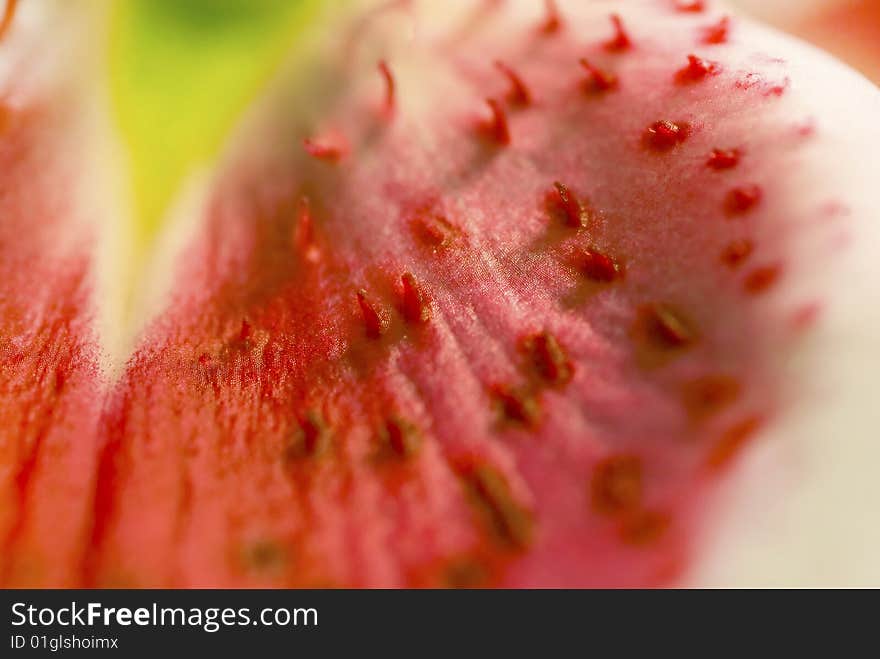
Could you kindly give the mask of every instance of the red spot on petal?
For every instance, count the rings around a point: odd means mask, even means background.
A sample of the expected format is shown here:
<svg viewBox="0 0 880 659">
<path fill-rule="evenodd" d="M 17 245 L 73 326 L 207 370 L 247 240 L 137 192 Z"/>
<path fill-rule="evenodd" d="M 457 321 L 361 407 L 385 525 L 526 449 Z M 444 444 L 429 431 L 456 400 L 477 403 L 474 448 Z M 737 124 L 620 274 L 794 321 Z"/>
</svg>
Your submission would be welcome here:
<svg viewBox="0 0 880 659">
<path fill-rule="evenodd" d="M 610 51 L 617 52 L 629 49 L 633 45 L 621 18 L 618 14 L 612 14 L 610 18 L 614 29 L 614 36 L 605 43 L 605 48 Z"/>
<path fill-rule="evenodd" d="M 733 269 L 737 268 L 747 261 L 754 250 L 754 243 L 748 239 L 742 239 L 731 242 L 722 252 L 721 260 L 724 264 Z"/>
<path fill-rule="evenodd" d="M 388 322 L 387 317 L 376 310 L 376 309 L 368 298 L 366 290 L 362 289 L 357 292 L 357 299 L 361 312 L 367 336 L 374 339 L 379 339 L 387 328 Z"/>
<path fill-rule="evenodd" d="M 809 329 L 815 325 L 821 314 L 822 308 L 821 304 L 817 302 L 813 302 L 804 305 L 798 308 L 792 315 L 792 323 L 795 330 L 800 331 L 804 331 Z"/>
<path fill-rule="evenodd" d="M 554 186 L 556 193 L 558 206 L 563 211 L 566 223 L 569 226 L 575 228 L 585 227 L 589 219 L 589 210 L 587 206 L 578 199 L 576 194 L 563 184 L 559 182 L 554 182 Z"/>
<path fill-rule="evenodd" d="M 391 451 L 395 455 L 401 458 L 408 458 L 414 456 L 419 450 L 421 446 L 421 437 L 414 425 L 407 421 L 397 416 L 391 416 L 386 420 L 382 430 L 382 438 L 384 443 Z"/>
<path fill-rule="evenodd" d="M 297 213 L 298 217 L 293 233 L 293 240 L 294 248 L 301 253 L 306 260 L 313 262 L 317 261 L 319 257 L 319 252 L 314 239 L 314 221 L 309 198 L 303 195 L 299 201 Z"/>
<path fill-rule="evenodd" d="M 740 453 L 761 427 L 763 420 L 758 417 L 750 417 L 736 424 L 725 431 L 709 452 L 706 463 L 710 470 L 718 470 L 730 464 Z"/>
<path fill-rule="evenodd" d="M 303 146 L 308 154 L 317 159 L 329 162 L 336 162 L 343 156 L 344 150 L 340 145 L 321 142 L 308 138 L 303 141 Z"/>
<path fill-rule="evenodd" d="M 815 119 L 810 118 L 797 123 L 794 128 L 797 136 L 803 139 L 814 136 L 817 130 Z"/>
<path fill-rule="evenodd" d="M 492 395 L 498 403 L 502 414 L 506 420 L 534 428 L 539 423 L 541 414 L 540 406 L 537 399 L 524 390 L 504 385 L 497 385 L 492 388 Z"/>
<path fill-rule="evenodd" d="M 743 74 L 736 80 L 735 85 L 736 88 L 745 90 L 750 89 L 765 83 L 764 78 L 758 72 L 748 72 Z"/>
<path fill-rule="evenodd" d="M 389 66 L 386 61 L 382 60 L 378 64 L 379 71 L 385 82 L 386 91 L 385 106 L 386 112 L 391 113 L 394 111 L 396 102 L 395 97 L 395 80 Z"/>
<path fill-rule="evenodd" d="M 281 572 L 288 560 L 288 552 L 284 547 L 270 540 L 260 540 L 242 548 L 241 555 L 241 561 L 246 569 L 257 574 L 266 575 Z"/>
<path fill-rule="evenodd" d="M 638 456 L 625 454 L 611 456 L 601 461 L 594 467 L 590 487 L 591 499 L 594 510 L 602 514 L 617 514 L 636 509 L 640 506 L 643 492 L 643 473 L 641 460 Z"/>
<path fill-rule="evenodd" d="M 492 115 L 492 118 L 488 127 L 491 138 L 497 143 L 501 145 L 506 145 L 510 144 L 511 139 L 506 112 L 498 101 L 494 99 L 486 99 Z"/>
<path fill-rule="evenodd" d="M 595 248 L 590 247 L 585 250 L 580 265 L 582 271 L 590 280 L 600 283 L 609 283 L 614 281 L 623 275 L 623 270 L 621 265 L 613 258 Z"/>
<path fill-rule="evenodd" d="M 618 84 L 618 80 L 615 75 L 600 69 L 592 65 L 587 59 L 583 58 L 579 60 L 581 65 L 588 73 L 587 86 L 588 90 L 592 92 L 601 92 L 610 90 L 616 88 Z"/>
<path fill-rule="evenodd" d="M 309 457 L 317 457 L 324 453 L 328 447 L 330 442 L 329 430 L 322 416 L 314 410 L 307 410 L 300 421 L 299 428 L 295 430 L 290 439 L 286 451 L 286 459 L 293 460 Z"/>
<path fill-rule="evenodd" d="M 496 68 L 507 77 L 510 83 L 511 88 L 507 98 L 513 103 L 523 105 L 530 105 L 532 98 L 530 91 L 522 79 L 512 68 L 500 61 L 495 61 Z"/>
<path fill-rule="evenodd" d="M 620 537 L 625 543 L 636 546 L 644 546 L 652 544 L 660 540 L 666 533 L 671 523 L 671 519 L 668 514 L 656 511 L 645 511 L 641 510 L 627 516 L 620 528 Z"/>
<path fill-rule="evenodd" d="M 741 215 L 750 212 L 760 203 L 764 193 L 759 185 L 748 185 L 735 188 L 728 193 L 725 205 L 728 213 L 735 215 Z"/>
<path fill-rule="evenodd" d="M 707 375 L 691 381 L 685 384 L 682 391 L 683 402 L 692 419 L 701 420 L 715 415 L 735 402 L 740 396 L 742 389 L 741 383 L 735 378 L 725 375 Z"/>
<path fill-rule="evenodd" d="M 542 31 L 547 34 L 553 34 L 559 31 L 562 26 L 562 22 L 559 10 L 555 0 L 545 0 L 545 10 L 546 16 L 541 28 Z"/>
<path fill-rule="evenodd" d="M 766 292 L 777 283 L 781 276 L 782 272 L 782 267 L 777 264 L 759 267 L 749 273 L 744 282 L 744 289 L 751 294 L 760 294 Z"/>
<path fill-rule="evenodd" d="M 252 327 L 250 323 L 245 319 L 243 319 L 240 328 L 239 332 L 238 339 L 241 342 L 247 341 L 251 336 L 252 334 Z"/>
<path fill-rule="evenodd" d="M 735 85 L 736 88 L 744 90 L 758 89 L 762 95 L 766 97 L 783 95 L 790 84 L 790 79 L 786 77 L 780 82 L 768 81 L 765 76 L 757 72 L 749 72 L 743 74 L 736 80 Z"/>
<path fill-rule="evenodd" d="M 542 332 L 526 339 L 525 345 L 532 363 L 542 378 L 554 385 L 562 385 L 570 381 L 573 374 L 573 366 L 565 351 L 554 336 L 548 332 Z"/>
<path fill-rule="evenodd" d="M 699 13 L 705 10 L 705 0 L 677 0 L 676 5 L 676 9 L 681 12 L 686 12 Z"/>
<path fill-rule="evenodd" d="M 0 18 L 0 41 L 4 36 L 9 29 L 14 19 L 17 7 L 18 0 L 6 0 L 5 7 L 2 18 Z"/>
<path fill-rule="evenodd" d="M 725 16 L 717 23 L 704 28 L 702 41 L 706 44 L 715 45 L 726 43 L 729 38 L 731 23 L 730 17 Z"/>
<path fill-rule="evenodd" d="M 533 537 L 534 523 L 532 514 L 522 505 L 516 501 L 504 476 L 494 468 L 484 464 L 477 464 L 467 468 L 463 474 L 464 481 L 472 494 L 474 502 L 483 514 L 497 539 L 510 549 L 524 549 L 530 545 Z"/>
<path fill-rule="evenodd" d="M 689 136 L 690 130 L 687 124 L 663 120 L 652 123 L 647 129 L 644 136 L 644 140 L 647 145 L 654 150 L 659 151 L 669 151 L 686 140 Z"/>
<path fill-rule="evenodd" d="M 715 148 L 708 158 L 706 163 L 709 168 L 720 171 L 730 169 L 735 167 L 739 164 L 742 153 L 737 149 L 727 150 Z"/>
<path fill-rule="evenodd" d="M 765 95 L 770 96 L 782 96 L 788 88 L 790 84 L 790 78 L 786 77 L 782 82 L 769 85 L 765 92 Z"/>
<path fill-rule="evenodd" d="M 417 238 L 423 243 L 435 251 L 440 249 L 449 247 L 460 233 L 458 228 L 442 215 L 431 213 L 417 216 L 412 222 L 411 226 Z"/>
<path fill-rule="evenodd" d="M 654 304 L 642 308 L 637 319 L 637 328 L 642 336 L 654 347 L 668 350 L 686 348 L 694 344 L 698 338 L 695 330 L 687 319 L 678 311 L 669 305 L 665 304 Z"/>
<path fill-rule="evenodd" d="M 402 308 L 403 314 L 406 320 L 411 323 L 420 323 L 426 321 L 430 316 L 430 306 L 427 299 L 415 277 L 410 273 L 406 273 L 401 276 L 402 288 Z"/>
<path fill-rule="evenodd" d="M 443 570 L 440 582 L 445 587 L 456 589 L 472 589 L 486 586 L 490 581 L 490 569 L 481 561 L 469 557 L 453 559 Z"/>
<path fill-rule="evenodd" d="M 819 211 L 823 217 L 834 220 L 833 219 L 840 217 L 846 217 L 851 215 L 851 210 L 847 205 L 840 201 L 836 200 L 832 200 L 825 203 L 820 207 Z"/>
<path fill-rule="evenodd" d="M 711 75 L 717 75 L 721 70 L 720 65 L 716 62 L 704 59 L 692 54 L 688 55 L 688 64 L 676 73 L 676 81 L 680 84 L 686 84 L 700 81 Z"/>
</svg>

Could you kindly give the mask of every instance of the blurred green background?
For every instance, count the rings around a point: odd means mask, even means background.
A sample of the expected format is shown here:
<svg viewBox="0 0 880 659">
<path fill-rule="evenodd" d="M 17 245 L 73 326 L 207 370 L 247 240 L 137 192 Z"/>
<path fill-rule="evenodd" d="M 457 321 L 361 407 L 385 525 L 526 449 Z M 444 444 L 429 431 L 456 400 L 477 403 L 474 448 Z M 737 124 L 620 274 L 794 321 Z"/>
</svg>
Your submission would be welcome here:
<svg viewBox="0 0 880 659">
<path fill-rule="evenodd" d="M 197 164 L 213 159 L 242 110 L 276 71 L 320 6 L 320 0 L 117 0 L 112 3 L 110 58 L 111 92 L 115 114 L 131 159 L 137 243 L 143 247 L 152 241 L 164 215 L 186 177 Z"/>
</svg>

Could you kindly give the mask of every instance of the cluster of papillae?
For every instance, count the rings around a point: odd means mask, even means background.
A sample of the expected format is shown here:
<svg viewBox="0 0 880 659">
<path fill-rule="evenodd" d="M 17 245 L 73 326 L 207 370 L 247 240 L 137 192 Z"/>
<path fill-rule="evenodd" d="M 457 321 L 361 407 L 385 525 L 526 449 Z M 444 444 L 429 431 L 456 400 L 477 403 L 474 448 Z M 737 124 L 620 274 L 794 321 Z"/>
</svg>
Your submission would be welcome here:
<svg viewBox="0 0 880 659">
<path fill-rule="evenodd" d="M 203 232 L 184 265 L 173 307 L 154 325 L 101 409 L 94 460 L 94 498 L 75 573 L 87 585 L 636 585 L 665 583 L 680 573 L 699 489 L 735 457 L 766 420 L 766 409 L 749 400 L 760 346 L 742 352 L 744 363 L 733 366 L 705 348 L 715 328 L 700 324 L 698 310 L 668 299 L 644 278 L 644 262 L 597 230 L 615 210 L 603 207 L 601 192 L 586 194 L 577 176 L 548 174 L 534 203 L 546 233 L 528 245 L 497 244 L 443 206 L 444 189 L 427 201 L 398 193 L 408 182 L 395 186 L 377 174 L 369 185 L 387 191 L 386 216 L 375 220 L 375 239 L 354 248 L 359 197 L 358 140 L 316 134 L 305 140 L 290 181 L 269 181 L 286 191 L 266 209 L 240 200 L 258 196 L 264 173 L 222 176 Z M 782 259 L 749 230 L 774 199 L 774 186 L 732 178 L 751 171 L 754 143 L 701 146 L 694 160 L 695 177 L 720 190 L 707 205 L 720 224 L 710 251 L 711 268 L 734 285 L 722 295 L 729 323 L 747 332 L 754 317 L 750 307 L 782 281 Z M 543 89 L 512 58 L 485 59 L 505 91 L 485 99 L 488 113 L 464 139 L 499 160 L 518 150 L 517 115 L 541 106 Z M 610 33 L 592 57 L 571 56 L 571 86 L 594 108 L 628 91 L 626 73 L 614 63 L 639 52 L 639 37 L 618 14 L 610 16 Z M 725 17 L 706 21 L 662 75 L 682 97 L 730 77 L 716 47 L 728 42 L 736 25 Z M 639 129 L 631 157 L 659 163 L 682 162 L 698 130 L 678 116 L 652 116 Z M 385 149 L 402 105 L 393 59 L 378 62 L 383 128 L 371 143 Z M 746 75 L 730 86 L 774 104 L 787 87 Z M 574 27 L 550 0 L 545 20 L 531 29 L 549 43 Z M 670 7 L 699 19 L 707 8 L 702 0 L 670 2 Z M 9 552 L 24 556 L 29 545 L 13 538 Z M 396 222 L 404 229 L 390 238 L 382 230 Z M 592 309 L 611 314 L 593 323 Z"/>
</svg>

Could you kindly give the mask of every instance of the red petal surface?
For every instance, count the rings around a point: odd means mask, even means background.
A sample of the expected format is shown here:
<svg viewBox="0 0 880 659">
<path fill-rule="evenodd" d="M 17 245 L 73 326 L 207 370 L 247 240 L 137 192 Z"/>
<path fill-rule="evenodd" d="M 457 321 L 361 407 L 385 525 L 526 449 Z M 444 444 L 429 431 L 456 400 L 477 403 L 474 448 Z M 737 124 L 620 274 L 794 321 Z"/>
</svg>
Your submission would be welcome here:
<svg viewBox="0 0 880 659">
<path fill-rule="evenodd" d="M 824 309 L 809 290 L 792 284 L 815 270 L 815 256 L 834 261 L 846 253 L 835 227 L 849 198 L 822 177 L 827 112 L 812 98 L 791 83 L 810 69 L 797 50 L 720 13 L 633 1 L 611 20 L 590 5 L 545 19 L 493 4 L 475 19 L 404 44 L 362 35 L 315 76 L 327 84 L 298 88 L 304 119 L 277 100 L 248 125 L 215 178 L 200 232 L 177 264 L 167 307 L 149 326 L 118 382 L 100 399 L 89 344 L 87 271 L 81 258 L 47 260 L 56 207 L 60 179 L 4 150 L 4 177 L 29 176 L 27 210 L 2 229 L 5 328 L 3 427 L 16 428 L 4 443 L 7 552 L 4 581 L 8 584 L 114 586 L 649 586 L 677 583 L 688 571 L 716 489 L 730 465 L 778 419 L 789 391 L 779 382 L 781 360 L 810 334 L 802 309 Z M 704 75 L 679 78 L 690 54 L 714 63 Z M 40 233 L 24 232 L 24 218 L 40 216 Z M 583 59 L 593 80 L 585 89 Z"/>
</svg>

